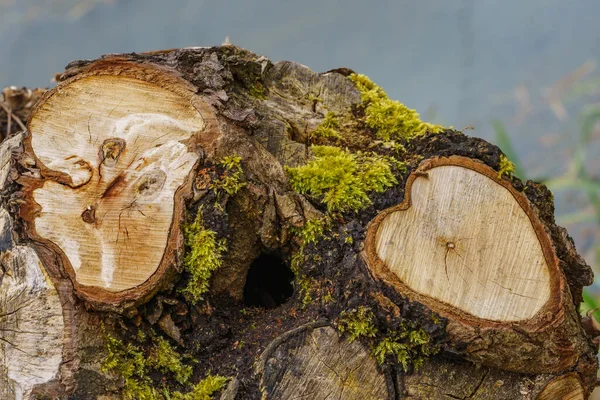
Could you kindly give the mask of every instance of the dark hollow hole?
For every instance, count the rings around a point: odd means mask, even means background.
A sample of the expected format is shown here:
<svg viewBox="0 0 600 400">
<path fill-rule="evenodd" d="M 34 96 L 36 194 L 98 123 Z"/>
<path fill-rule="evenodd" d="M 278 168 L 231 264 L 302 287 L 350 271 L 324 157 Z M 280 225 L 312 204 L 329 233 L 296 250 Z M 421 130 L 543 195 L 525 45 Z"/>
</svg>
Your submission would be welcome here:
<svg viewBox="0 0 600 400">
<path fill-rule="evenodd" d="M 275 255 L 269 254 L 262 254 L 251 264 L 244 289 L 244 305 L 265 308 L 275 308 L 284 303 L 292 296 L 294 275 L 290 269 L 280 258 Z"/>
</svg>

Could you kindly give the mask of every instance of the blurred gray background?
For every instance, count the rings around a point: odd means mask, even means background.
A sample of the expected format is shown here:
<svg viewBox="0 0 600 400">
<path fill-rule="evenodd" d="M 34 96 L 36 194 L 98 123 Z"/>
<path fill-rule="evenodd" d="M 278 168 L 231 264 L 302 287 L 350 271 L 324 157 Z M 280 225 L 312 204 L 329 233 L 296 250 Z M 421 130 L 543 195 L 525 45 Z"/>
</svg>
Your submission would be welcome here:
<svg viewBox="0 0 600 400">
<path fill-rule="evenodd" d="M 515 148 L 514 157 L 520 160 L 529 177 L 543 179 L 561 176 L 571 180 L 575 147 L 581 137 L 581 116 L 595 106 L 600 111 L 600 73 L 597 65 L 600 55 L 600 0 L 478 0 L 447 1 L 443 0 L 381 0 L 370 2 L 354 0 L 263 0 L 259 1 L 149 0 L 0 0 L 0 86 L 49 86 L 51 77 L 71 60 L 97 57 L 105 53 L 145 51 L 177 47 L 219 45 L 229 36 L 232 43 L 267 56 L 273 60 L 295 60 L 319 72 L 344 66 L 367 75 L 386 89 L 390 96 L 419 111 L 424 119 L 461 129 L 471 125 L 476 129 L 466 132 L 493 141 L 499 139 L 490 122 L 501 121 Z M 600 251 L 600 215 L 594 216 L 594 203 L 580 190 L 556 190 L 559 219 L 575 237 L 578 249 L 597 267 Z M 594 129 L 586 144 L 585 165 L 592 180 L 600 173 L 598 142 L 600 129 Z"/>
</svg>

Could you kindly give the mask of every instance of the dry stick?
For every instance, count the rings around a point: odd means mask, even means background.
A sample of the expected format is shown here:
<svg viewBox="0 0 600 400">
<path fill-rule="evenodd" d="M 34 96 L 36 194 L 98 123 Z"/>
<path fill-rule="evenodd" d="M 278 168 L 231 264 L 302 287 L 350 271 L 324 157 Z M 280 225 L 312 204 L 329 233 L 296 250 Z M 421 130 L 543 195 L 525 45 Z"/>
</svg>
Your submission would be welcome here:
<svg viewBox="0 0 600 400">
<path fill-rule="evenodd" d="M 23 131 L 25 131 L 26 127 L 19 117 L 12 112 L 11 108 L 8 107 L 4 102 L 0 102 L 0 107 L 6 112 L 8 116 L 8 120 L 7 137 L 10 135 L 11 129 L 12 118 L 15 118 L 14 119 Z"/>
</svg>

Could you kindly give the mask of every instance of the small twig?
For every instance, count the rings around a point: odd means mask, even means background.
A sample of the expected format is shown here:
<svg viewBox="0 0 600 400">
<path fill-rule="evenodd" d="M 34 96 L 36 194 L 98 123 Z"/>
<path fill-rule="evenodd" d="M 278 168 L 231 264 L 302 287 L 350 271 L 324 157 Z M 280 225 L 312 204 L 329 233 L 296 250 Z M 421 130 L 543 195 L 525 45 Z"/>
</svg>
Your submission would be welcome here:
<svg viewBox="0 0 600 400">
<path fill-rule="evenodd" d="M 13 117 L 22 130 L 26 131 L 26 127 L 19 117 L 13 113 L 11 109 L 3 102 L 0 102 L 0 107 L 7 113 L 8 117 L 8 124 L 7 137 L 10 133 L 10 131 Z"/>
<path fill-rule="evenodd" d="M 7 130 L 6 137 L 10 137 L 12 124 L 12 112 L 7 112 Z"/>
</svg>

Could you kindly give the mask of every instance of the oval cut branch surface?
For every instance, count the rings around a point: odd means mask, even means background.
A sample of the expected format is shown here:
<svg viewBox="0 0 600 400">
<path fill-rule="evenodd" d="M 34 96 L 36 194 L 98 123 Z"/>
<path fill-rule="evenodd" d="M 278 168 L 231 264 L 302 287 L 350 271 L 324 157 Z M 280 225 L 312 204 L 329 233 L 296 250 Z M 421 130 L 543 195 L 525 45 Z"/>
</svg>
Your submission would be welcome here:
<svg viewBox="0 0 600 400">
<path fill-rule="evenodd" d="M 405 202 L 380 213 L 372 223 L 367 238 L 369 265 L 376 274 L 410 296 L 417 297 L 437 311 L 447 311 L 481 319 L 501 322 L 530 320 L 548 304 L 556 284 L 556 259 L 548 237 L 530 208 L 525 197 L 506 182 L 497 178 L 497 173 L 490 168 L 473 160 L 455 156 L 429 160 L 408 178 Z"/>
<path fill-rule="evenodd" d="M 32 200 L 41 208 L 34 214 L 35 235 L 40 239 L 51 242 L 65 255 L 77 285 L 99 291 L 118 292 L 133 288 L 147 281 L 165 260 L 175 215 L 177 220 L 174 225 L 176 229 L 181 211 L 176 195 L 186 182 L 198 158 L 195 136 L 206 127 L 204 120 L 189 98 L 153 83 L 125 76 L 91 75 L 60 85 L 38 108 L 30 121 L 31 147 L 42 166 L 42 174 L 48 179 L 32 192 Z"/>
</svg>

